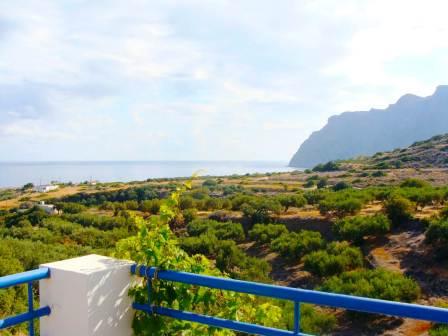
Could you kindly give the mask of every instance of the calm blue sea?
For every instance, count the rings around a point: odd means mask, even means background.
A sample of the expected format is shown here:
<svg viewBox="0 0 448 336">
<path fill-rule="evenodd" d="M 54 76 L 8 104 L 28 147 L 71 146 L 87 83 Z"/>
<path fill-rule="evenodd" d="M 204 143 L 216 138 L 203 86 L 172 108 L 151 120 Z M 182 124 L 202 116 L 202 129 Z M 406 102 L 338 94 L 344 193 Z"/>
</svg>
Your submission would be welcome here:
<svg viewBox="0 0 448 336">
<path fill-rule="evenodd" d="M 269 161 L 140 161 L 127 161 L 113 162 L 0 162 L 0 187 L 18 187 L 30 182 L 36 184 L 45 184 L 54 181 L 75 183 L 90 180 L 97 180 L 103 182 L 125 182 L 143 180 L 150 178 L 187 177 L 200 170 L 200 175 L 225 175 L 290 171 L 294 169 L 287 166 L 287 162 Z"/>
</svg>

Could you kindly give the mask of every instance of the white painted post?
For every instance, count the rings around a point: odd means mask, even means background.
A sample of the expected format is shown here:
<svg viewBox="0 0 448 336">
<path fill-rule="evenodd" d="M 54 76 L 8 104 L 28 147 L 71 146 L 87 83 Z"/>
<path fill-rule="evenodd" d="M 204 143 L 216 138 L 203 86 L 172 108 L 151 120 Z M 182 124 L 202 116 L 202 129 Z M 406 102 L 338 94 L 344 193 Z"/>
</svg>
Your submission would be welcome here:
<svg viewBox="0 0 448 336">
<path fill-rule="evenodd" d="M 133 316 L 132 301 L 128 294 L 133 278 L 130 272 L 131 262 L 97 255 L 90 255 L 82 257 L 41 265 L 50 269 L 50 279 L 40 280 L 40 306 L 51 306 L 51 315 L 40 319 L 40 336 L 129 336 L 133 334 L 131 326 Z"/>
</svg>

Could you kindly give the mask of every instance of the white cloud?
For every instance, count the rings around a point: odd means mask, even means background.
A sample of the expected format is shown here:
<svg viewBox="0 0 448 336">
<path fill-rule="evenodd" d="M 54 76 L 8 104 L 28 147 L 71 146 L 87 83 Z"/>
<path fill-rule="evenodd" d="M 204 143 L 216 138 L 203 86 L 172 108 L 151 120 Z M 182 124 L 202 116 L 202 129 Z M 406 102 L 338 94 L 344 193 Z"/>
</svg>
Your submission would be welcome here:
<svg viewBox="0 0 448 336">
<path fill-rule="evenodd" d="M 71 157 L 82 159 L 177 159 L 288 159 L 307 135 L 325 123 L 329 115 L 343 111 L 384 107 L 405 93 L 428 94 L 448 76 L 448 46 L 445 1 L 365 1 L 351 0 L 340 2 L 326 0 L 304 1 L 197 1 L 82 1 L 19 0 L 0 2 L 0 139 L 7 139 L 7 146 L 0 143 L 1 157 L 28 160 L 36 156 L 36 147 L 29 151 L 26 144 L 35 140 L 43 145 L 51 143 L 57 150 L 47 153 L 47 159 L 56 159 L 69 148 Z M 424 67 L 422 63 L 435 64 L 432 68 Z"/>
</svg>

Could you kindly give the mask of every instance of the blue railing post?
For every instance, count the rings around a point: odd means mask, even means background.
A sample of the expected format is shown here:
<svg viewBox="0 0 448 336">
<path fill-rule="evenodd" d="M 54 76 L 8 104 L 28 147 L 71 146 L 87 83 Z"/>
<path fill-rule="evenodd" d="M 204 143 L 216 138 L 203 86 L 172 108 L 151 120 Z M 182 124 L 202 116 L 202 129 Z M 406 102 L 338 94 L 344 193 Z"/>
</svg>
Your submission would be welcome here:
<svg viewBox="0 0 448 336">
<path fill-rule="evenodd" d="M 32 282 L 28 282 L 27 286 L 28 288 L 28 310 L 30 314 L 33 314 L 34 309 L 33 306 L 33 295 Z M 34 319 L 31 319 L 29 322 L 29 334 L 30 336 L 34 336 Z"/>
<path fill-rule="evenodd" d="M 295 335 L 299 335 L 300 333 L 300 302 L 296 301 L 294 303 L 294 333 Z"/>
<path fill-rule="evenodd" d="M 34 309 L 33 298 L 33 289 L 32 285 L 34 281 L 45 279 L 50 277 L 50 270 L 47 268 L 41 268 L 39 269 L 6 276 L 0 277 L 0 289 L 27 284 L 28 304 L 28 312 L 17 315 L 0 319 L 0 330 L 14 326 L 23 323 L 28 322 L 28 331 L 30 336 L 35 336 L 34 327 L 34 319 L 37 319 L 41 317 L 50 315 L 51 311 L 50 307 L 47 306 Z"/>
<path fill-rule="evenodd" d="M 152 289 L 153 279 L 154 279 L 150 274 L 153 268 L 151 267 L 152 268 L 148 268 L 146 274 L 147 283 L 148 301 L 148 305 L 150 312 L 150 314 L 153 314 L 152 300 L 151 299 L 152 293 Z M 158 269 L 155 269 L 154 274 L 156 274 L 157 270 Z"/>
</svg>

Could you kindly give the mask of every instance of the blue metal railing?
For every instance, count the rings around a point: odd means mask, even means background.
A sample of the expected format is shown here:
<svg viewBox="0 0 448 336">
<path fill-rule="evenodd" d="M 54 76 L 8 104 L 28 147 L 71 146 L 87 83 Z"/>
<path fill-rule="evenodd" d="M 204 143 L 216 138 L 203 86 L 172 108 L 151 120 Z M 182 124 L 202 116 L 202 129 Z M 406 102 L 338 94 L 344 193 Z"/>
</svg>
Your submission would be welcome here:
<svg viewBox="0 0 448 336">
<path fill-rule="evenodd" d="M 32 285 L 33 281 L 49 278 L 50 272 L 48 268 L 41 268 L 36 270 L 0 277 L 0 289 L 2 289 L 23 284 L 27 284 L 28 294 L 28 312 L 3 319 L 0 319 L 0 330 L 26 322 L 28 322 L 29 335 L 34 336 L 34 320 L 43 316 L 49 315 L 51 311 L 48 306 L 34 309 L 33 304 L 33 290 Z"/>
<path fill-rule="evenodd" d="M 205 324 L 210 326 L 219 327 L 252 334 L 271 336 L 296 335 L 307 335 L 300 332 L 300 303 L 308 303 L 363 312 L 387 315 L 404 318 L 409 318 L 439 323 L 448 323 L 448 309 L 434 307 L 346 295 L 285 287 L 211 276 L 175 271 L 157 271 L 158 268 L 133 265 L 130 272 L 148 279 L 149 302 L 145 304 L 133 303 L 133 309 L 183 320 Z M 151 300 L 151 280 L 157 279 L 217 289 L 226 290 L 272 298 L 288 300 L 294 302 L 294 331 L 290 331 L 272 328 L 219 318 L 152 305 Z"/>
</svg>

